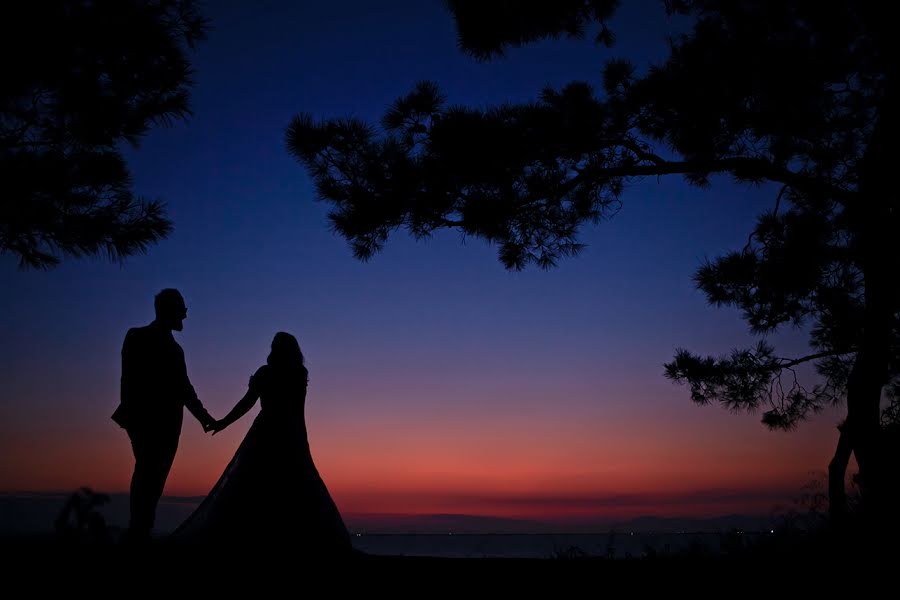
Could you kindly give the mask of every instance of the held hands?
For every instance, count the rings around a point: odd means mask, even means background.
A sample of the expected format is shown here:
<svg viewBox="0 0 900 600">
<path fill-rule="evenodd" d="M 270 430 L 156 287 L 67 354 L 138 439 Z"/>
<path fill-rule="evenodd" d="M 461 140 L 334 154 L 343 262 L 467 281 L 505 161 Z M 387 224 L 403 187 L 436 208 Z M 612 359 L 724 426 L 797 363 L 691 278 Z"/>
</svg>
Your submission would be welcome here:
<svg viewBox="0 0 900 600">
<path fill-rule="evenodd" d="M 213 420 L 208 424 L 204 426 L 204 432 L 213 432 L 210 434 L 214 436 L 214 435 L 219 432 L 225 429 L 228 425 L 222 420 Z"/>
<path fill-rule="evenodd" d="M 226 428 L 227 425 L 221 420 L 216 420 L 210 416 L 209 419 L 202 423 L 202 426 L 204 433 L 212 432 L 212 436 L 219 432 Z"/>
</svg>

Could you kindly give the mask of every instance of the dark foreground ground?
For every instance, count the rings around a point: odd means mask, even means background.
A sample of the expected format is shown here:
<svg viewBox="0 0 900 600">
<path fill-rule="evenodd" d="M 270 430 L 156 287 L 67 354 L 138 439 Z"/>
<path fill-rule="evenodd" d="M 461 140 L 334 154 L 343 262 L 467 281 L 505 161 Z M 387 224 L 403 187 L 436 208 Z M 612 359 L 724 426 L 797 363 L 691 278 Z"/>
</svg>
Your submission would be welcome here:
<svg viewBox="0 0 900 600">
<path fill-rule="evenodd" d="M 104 596 L 147 598 L 196 596 L 305 598 L 386 597 L 523 597 L 527 598 L 604 597 L 614 594 L 679 598 L 703 595 L 748 597 L 796 595 L 805 598 L 878 592 L 878 597 L 897 597 L 898 546 L 837 545 L 825 539 L 805 539 L 728 555 L 682 555 L 620 559 L 565 556 L 541 559 L 406 557 L 356 554 L 342 560 L 300 555 L 284 540 L 263 546 L 189 547 L 156 542 L 144 547 L 64 541 L 48 537 L 9 537 L 0 539 L 0 577 L 6 597 L 81 597 Z"/>
</svg>

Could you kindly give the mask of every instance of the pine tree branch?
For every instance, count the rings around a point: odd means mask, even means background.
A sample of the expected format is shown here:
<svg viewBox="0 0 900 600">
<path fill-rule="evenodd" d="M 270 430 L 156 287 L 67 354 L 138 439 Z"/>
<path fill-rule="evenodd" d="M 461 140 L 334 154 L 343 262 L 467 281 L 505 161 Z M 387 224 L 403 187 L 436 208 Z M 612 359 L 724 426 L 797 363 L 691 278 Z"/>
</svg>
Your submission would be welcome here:
<svg viewBox="0 0 900 600">
<path fill-rule="evenodd" d="M 610 179 L 620 177 L 660 176 L 660 175 L 728 172 L 749 178 L 758 178 L 781 183 L 802 192 L 822 193 L 846 200 L 857 198 L 855 192 L 826 183 L 819 179 L 789 170 L 764 159 L 745 157 L 734 157 L 708 160 L 694 159 L 682 161 L 667 161 L 652 153 L 644 151 L 632 143 L 622 143 L 639 158 L 653 164 L 629 165 L 591 169 L 589 166 L 571 182 L 576 185 L 578 180 L 597 179 Z"/>
<path fill-rule="evenodd" d="M 796 359 L 789 359 L 778 357 L 777 360 L 784 361 L 788 361 L 777 365 L 779 369 L 788 369 L 801 364 L 823 358 L 834 356 L 839 356 L 853 353 L 858 351 L 857 347 L 845 350 L 837 351 L 826 351 L 810 355 Z"/>
</svg>

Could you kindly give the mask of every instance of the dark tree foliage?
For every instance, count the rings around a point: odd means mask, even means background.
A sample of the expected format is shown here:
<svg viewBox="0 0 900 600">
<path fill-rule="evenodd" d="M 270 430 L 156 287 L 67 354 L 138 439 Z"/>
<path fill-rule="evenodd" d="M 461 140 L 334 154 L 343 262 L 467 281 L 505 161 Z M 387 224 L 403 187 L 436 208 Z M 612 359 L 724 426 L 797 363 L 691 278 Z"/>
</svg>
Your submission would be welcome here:
<svg viewBox="0 0 900 600">
<path fill-rule="evenodd" d="M 611 47 L 615 38 L 605 22 L 613 15 L 619 4 L 619 0 L 560 0 L 553 2 L 523 2 L 519 0 L 496 0 L 488 2 L 479 2 L 475 0 L 448 0 L 447 4 L 456 21 L 460 48 L 478 59 L 484 60 L 504 56 L 506 47 L 519 47 L 544 39 L 557 39 L 563 36 L 581 39 L 590 25 L 598 22 L 600 26 L 595 38 L 597 42 Z"/>
<path fill-rule="evenodd" d="M 839 1 L 824 6 L 815 0 L 768 2 L 760 0 L 671 1 L 665 7 L 693 23 L 686 33 L 671 40 L 668 59 L 642 73 L 622 58 L 607 61 L 598 91 L 584 81 L 544 90 L 534 102 L 477 109 L 448 105 L 436 84 L 423 82 L 388 109 L 380 129 L 353 119 L 316 120 L 301 113 L 288 127 L 287 147 L 313 175 L 320 197 L 333 204 L 332 223 L 364 260 L 380 249 L 393 231 L 405 230 L 420 238 L 440 228 L 452 228 L 497 244 L 502 264 L 517 270 L 533 263 L 546 267 L 579 250 L 578 227 L 613 215 L 629 182 L 645 176 L 680 175 L 693 185 L 708 186 L 713 175 L 727 175 L 741 185 L 777 184 L 772 209 L 760 216 L 744 247 L 702 265 L 694 279 L 713 305 L 740 307 L 753 332 L 763 335 L 794 325 L 810 329 L 810 355 L 785 359 L 764 341 L 721 358 L 699 356 L 682 349 L 666 367 L 666 376 L 690 386 L 692 398 L 701 404 L 717 402 L 733 409 L 764 410 L 763 420 L 769 427 L 788 429 L 830 403 L 846 402 L 848 413 L 829 472 L 832 515 L 840 518 L 845 507 L 844 476 L 851 453 L 856 454 L 863 497 L 882 500 L 892 466 L 882 461 L 881 391 L 897 391 L 900 372 L 898 198 L 891 176 L 893 143 L 900 138 L 896 115 L 896 51 L 889 10 L 879 3 Z M 599 42 L 612 42 L 606 23 L 616 2 L 493 2 L 449 1 L 463 49 L 481 60 L 497 56 L 510 46 L 597 29 Z M 807 388 L 794 373 L 802 363 L 814 363 L 823 383 Z"/>
<path fill-rule="evenodd" d="M 123 141 L 135 146 L 151 127 L 189 117 L 189 91 L 192 81 L 187 51 L 206 36 L 207 22 L 199 13 L 194 0 L 49 0 L 40 2 L 12 2 L 4 5 L 0 37 L 3 66 L 0 99 L 0 170 L 4 186 L 0 203 L 0 252 L 16 255 L 22 267 L 51 268 L 63 257 L 105 254 L 115 261 L 144 250 L 167 235 L 172 228 L 161 203 L 134 196 L 129 170 L 119 147 Z"/>
<path fill-rule="evenodd" d="M 288 131 L 288 148 L 308 165 L 320 195 L 337 205 L 330 216 L 337 231 L 351 241 L 357 257 L 366 259 L 382 248 L 391 230 L 404 227 L 420 239 L 438 228 L 452 227 L 499 244 L 501 261 L 510 268 L 521 268 L 532 261 L 548 268 L 560 257 L 576 253 L 581 246 L 576 240 L 577 228 L 583 221 L 598 221 L 616 211 L 624 177 L 618 175 L 605 176 L 602 186 L 578 173 L 617 159 L 618 148 L 599 149 L 584 124 L 619 133 L 624 125 L 597 105 L 587 84 L 573 84 L 560 92 L 546 89 L 540 101 L 529 105 L 501 106 L 486 111 L 461 107 L 447 107 L 435 84 L 423 82 L 389 109 L 382 122 L 387 134 L 379 138 L 373 128 L 355 119 L 336 119 L 317 125 L 307 114 L 295 117 Z"/>
</svg>

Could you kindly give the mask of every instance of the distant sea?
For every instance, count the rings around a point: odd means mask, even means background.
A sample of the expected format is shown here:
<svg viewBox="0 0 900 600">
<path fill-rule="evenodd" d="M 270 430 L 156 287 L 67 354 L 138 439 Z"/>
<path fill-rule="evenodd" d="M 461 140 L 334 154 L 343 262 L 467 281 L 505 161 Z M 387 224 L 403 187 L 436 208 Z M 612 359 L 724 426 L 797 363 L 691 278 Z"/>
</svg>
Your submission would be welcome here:
<svg viewBox="0 0 900 600">
<path fill-rule="evenodd" d="M 726 536 L 739 536 L 743 545 L 754 543 L 764 533 L 754 532 L 732 533 L 704 532 L 665 533 L 633 532 L 635 533 L 572 534 L 355 534 L 353 538 L 354 548 L 373 554 L 412 556 L 432 556 L 454 558 L 577 558 L 585 557 L 634 558 L 690 551 L 715 554 L 720 553 Z"/>
<path fill-rule="evenodd" d="M 614 525 L 602 532 L 580 533 L 547 533 L 547 524 L 533 524 L 539 530 L 528 532 L 529 522 L 457 515 L 430 515 L 395 521 L 393 526 L 402 532 L 373 531 L 360 521 L 347 519 L 354 546 L 365 553 L 398 556 L 429 556 L 455 558 L 501 557 L 506 558 L 563 558 L 594 557 L 625 558 L 693 551 L 707 553 L 719 553 L 725 544 L 747 545 L 770 533 L 771 518 L 734 515 L 712 519 L 673 519 L 646 517 Z M 0 494 L 0 536 L 26 536 L 52 533 L 54 521 L 68 496 L 60 494 Z M 156 535 L 164 536 L 185 519 L 199 503 L 200 498 L 164 498 L 158 509 Z M 127 523 L 128 505 L 127 495 L 115 494 L 101 511 L 108 525 L 120 530 Z M 485 533 L 493 528 L 504 533 Z"/>
</svg>

